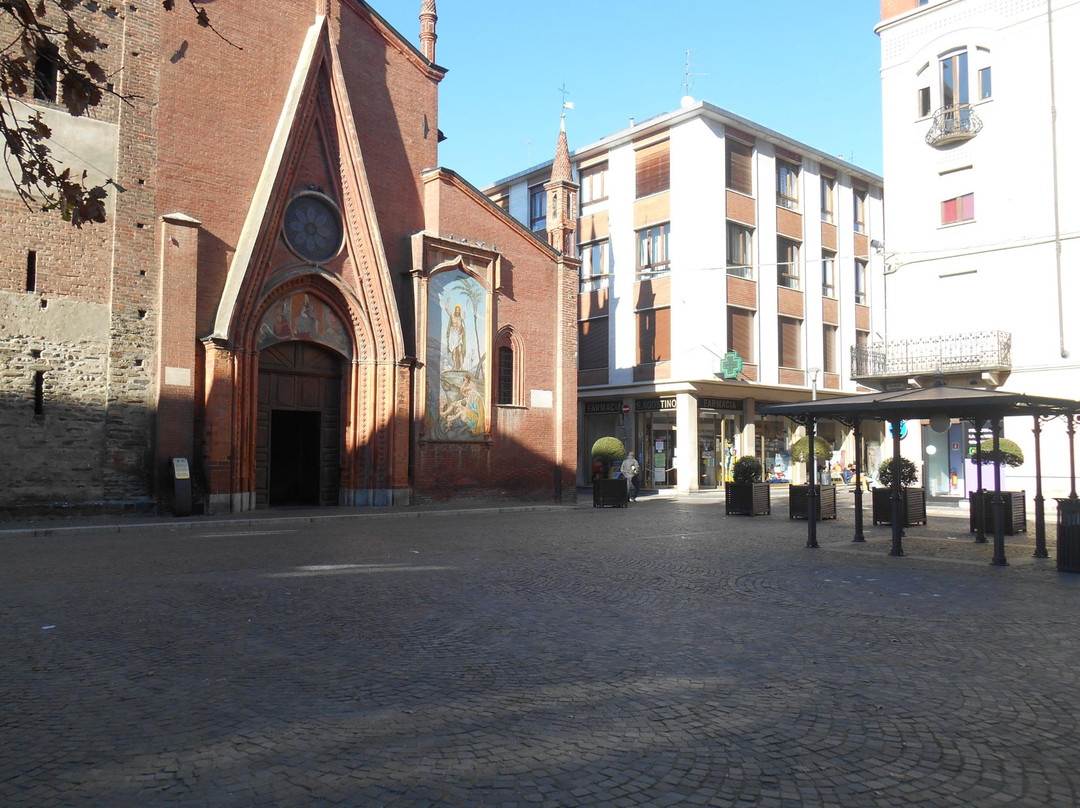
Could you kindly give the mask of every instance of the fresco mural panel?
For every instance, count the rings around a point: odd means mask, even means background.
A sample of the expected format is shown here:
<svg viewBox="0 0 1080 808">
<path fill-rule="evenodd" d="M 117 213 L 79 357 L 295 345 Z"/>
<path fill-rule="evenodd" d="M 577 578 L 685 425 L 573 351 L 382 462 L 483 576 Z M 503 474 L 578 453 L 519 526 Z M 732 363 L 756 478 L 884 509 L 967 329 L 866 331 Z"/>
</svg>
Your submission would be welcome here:
<svg viewBox="0 0 1080 808">
<path fill-rule="evenodd" d="M 425 433 L 429 440 L 444 441 L 481 441 L 485 439 L 487 427 L 486 402 L 488 398 L 488 382 L 486 373 L 488 334 L 486 288 L 475 278 L 462 270 L 447 270 L 431 277 L 428 286 L 427 370 L 428 402 Z"/>
</svg>

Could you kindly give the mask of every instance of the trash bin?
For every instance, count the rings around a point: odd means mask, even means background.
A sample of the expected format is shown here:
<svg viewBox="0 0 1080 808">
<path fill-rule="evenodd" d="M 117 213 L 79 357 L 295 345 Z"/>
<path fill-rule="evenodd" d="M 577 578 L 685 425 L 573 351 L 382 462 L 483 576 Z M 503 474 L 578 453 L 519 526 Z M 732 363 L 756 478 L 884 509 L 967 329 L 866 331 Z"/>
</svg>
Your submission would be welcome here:
<svg viewBox="0 0 1080 808">
<path fill-rule="evenodd" d="M 1064 572 L 1080 573 L 1080 498 L 1075 497 L 1057 498 L 1058 506 L 1057 541 L 1057 570 Z"/>
</svg>

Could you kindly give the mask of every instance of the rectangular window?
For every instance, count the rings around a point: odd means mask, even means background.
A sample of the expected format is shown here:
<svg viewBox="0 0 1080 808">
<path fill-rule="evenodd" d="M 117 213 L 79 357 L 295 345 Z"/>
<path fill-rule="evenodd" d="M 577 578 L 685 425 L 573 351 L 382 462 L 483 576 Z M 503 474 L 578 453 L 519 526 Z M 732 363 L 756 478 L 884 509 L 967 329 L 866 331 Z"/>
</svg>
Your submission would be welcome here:
<svg viewBox="0 0 1080 808">
<path fill-rule="evenodd" d="M 36 282 L 37 260 L 36 251 L 30 249 L 27 253 L 26 274 L 26 280 L 25 287 L 27 292 L 32 292 L 36 291 Z"/>
<path fill-rule="evenodd" d="M 968 76 L 968 60 L 966 50 L 941 59 L 941 105 L 944 110 L 942 124 L 945 133 L 964 132 L 970 130 L 970 118 Z"/>
<path fill-rule="evenodd" d="M 508 192 L 503 194 L 492 199 L 493 203 L 502 210 L 508 212 L 510 207 L 510 196 Z"/>
<path fill-rule="evenodd" d="M 607 162 L 599 165 L 583 169 L 579 174 L 581 201 L 585 204 L 607 198 L 606 186 Z"/>
<path fill-rule="evenodd" d="M 866 207 L 867 191 L 857 188 L 853 190 L 854 214 L 853 226 L 856 233 L 866 233 Z"/>
<path fill-rule="evenodd" d="M 33 392 L 34 398 L 34 415 L 44 415 L 44 371 L 39 370 L 34 372 L 34 388 Z"/>
<path fill-rule="evenodd" d="M 750 279 L 753 275 L 753 257 L 752 248 L 753 230 L 733 222 L 727 222 L 727 274 Z"/>
<path fill-rule="evenodd" d="M 779 236 L 777 240 L 777 282 L 780 287 L 798 290 L 800 286 L 799 279 L 799 253 L 800 247 L 798 243 Z"/>
<path fill-rule="evenodd" d="M 991 70 L 990 66 L 980 69 L 978 73 L 979 79 L 979 96 L 980 100 L 990 99 L 992 95 Z"/>
<path fill-rule="evenodd" d="M 727 343 L 728 349 L 736 352 L 745 362 L 754 363 L 754 311 L 733 307 L 727 307 Z"/>
<path fill-rule="evenodd" d="M 821 217 L 823 222 L 833 223 L 835 220 L 835 191 L 836 179 L 831 177 L 821 176 Z"/>
<path fill-rule="evenodd" d="M 931 104 L 930 87 L 925 87 L 918 90 L 918 117 L 926 117 L 930 115 L 931 109 Z"/>
<path fill-rule="evenodd" d="M 753 147 L 734 140 L 729 137 L 726 142 L 727 188 L 748 195 L 752 195 L 752 161 Z"/>
<path fill-rule="evenodd" d="M 857 304 L 865 305 L 867 302 L 867 262 L 864 260 L 856 259 L 854 264 L 855 270 L 854 286 L 855 292 L 854 297 Z"/>
<path fill-rule="evenodd" d="M 546 230 L 546 191 L 542 185 L 538 185 L 529 188 L 529 205 L 530 227 L 534 232 Z"/>
<path fill-rule="evenodd" d="M 972 193 L 941 202 L 941 224 L 950 224 L 973 220 L 974 216 L 974 196 Z"/>
<path fill-rule="evenodd" d="M 865 356 L 866 351 L 869 343 L 869 332 L 860 330 L 855 331 L 855 347 L 858 352 Z"/>
<path fill-rule="evenodd" d="M 578 365 L 580 370 L 608 369 L 608 317 L 605 316 L 579 322 L 579 360 Z"/>
<path fill-rule="evenodd" d="M 802 322 L 796 319 L 784 317 L 778 317 L 778 360 L 780 367 L 789 368 L 801 368 L 801 332 Z"/>
<path fill-rule="evenodd" d="M 636 197 L 640 198 L 668 190 L 670 186 L 670 141 L 664 141 L 636 150 Z"/>
<path fill-rule="evenodd" d="M 777 191 L 777 205 L 795 211 L 799 211 L 798 193 L 799 166 L 782 160 L 777 160 L 776 167 Z"/>
<path fill-rule="evenodd" d="M 836 253 L 829 251 L 823 251 L 822 264 L 822 296 L 829 298 L 836 298 L 835 281 L 835 259 Z"/>
<path fill-rule="evenodd" d="M 58 64 L 59 60 L 58 49 L 49 42 L 38 47 L 36 54 L 34 70 L 33 98 L 50 102 L 56 102 L 57 96 Z"/>
<path fill-rule="evenodd" d="M 837 373 L 837 326 L 827 324 L 823 326 L 823 369 L 825 373 Z"/>
<path fill-rule="evenodd" d="M 637 312 L 638 324 L 638 364 L 650 364 L 670 360 L 670 308 L 659 308 Z"/>
<path fill-rule="evenodd" d="M 637 232 L 637 279 L 642 280 L 654 276 L 666 274 L 670 271 L 669 258 L 670 224 L 666 223 L 647 228 Z"/>
<path fill-rule="evenodd" d="M 609 240 L 604 240 L 586 244 L 580 245 L 580 255 L 582 262 L 580 273 L 580 293 L 585 293 L 609 288 Z"/>
</svg>

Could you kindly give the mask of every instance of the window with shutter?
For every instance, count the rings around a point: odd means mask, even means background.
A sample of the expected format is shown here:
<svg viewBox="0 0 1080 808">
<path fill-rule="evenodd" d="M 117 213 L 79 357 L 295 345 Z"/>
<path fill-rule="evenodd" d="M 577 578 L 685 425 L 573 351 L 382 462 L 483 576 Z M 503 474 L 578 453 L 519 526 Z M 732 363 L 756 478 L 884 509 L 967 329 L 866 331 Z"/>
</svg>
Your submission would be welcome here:
<svg viewBox="0 0 1080 808">
<path fill-rule="evenodd" d="M 636 153 L 636 197 L 640 198 L 670 189 L 670 144 L 668 140 L 639 149 Z"/>
<path fill-rule="evenodd" d="M 638 312 L 638 364 L 647 364 L 661 362 L 670 360 L 670 308 L 659 308 Z"/>
<path fill-rule="evenodd" d="M 752 147 L 737 141 L 728 138 L 726 142 L 727 170 L 727 188 L 744 194 L 752 195 Z"/>
<path fill-rule="evenodd" d="M 800 335 L 802 323 L 798 320 L 785 317 L 778 317 L 778 359 L 780 367 L 789 368 L 801 368 L 801 344 Z"/>
<path fill-rule="evenodd" d="M 608 316 L 583 321 L 579 322 L 579 370 L 587 370 L 606 369 L 608 365 Z"/>
<path fill-rule="evenodd" d="M 754 348 L 753 334 L 754 312 L 750 310 L 733 307 L 728 307 L 727 312 L 727 341 L 728 349 L 736 352 L 745 362 L 754 363 Z"/>
<path fill-rule="evenodd" d="M 823 368 L 825 373 L 837 373 L 836 351 L 837 339 L 837 327 L 833 325 L 823 325 Z"/>
</svg>

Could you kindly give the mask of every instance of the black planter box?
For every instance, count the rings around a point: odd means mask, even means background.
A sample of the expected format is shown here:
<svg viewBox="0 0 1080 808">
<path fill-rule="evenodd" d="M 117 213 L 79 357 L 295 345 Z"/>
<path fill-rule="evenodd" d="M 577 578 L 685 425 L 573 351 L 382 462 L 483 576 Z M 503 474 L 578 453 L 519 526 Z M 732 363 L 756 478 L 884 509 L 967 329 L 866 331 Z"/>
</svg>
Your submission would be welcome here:
<svg viewBox="0 0 1080 808">
<path fill-rule="evenodd" d="M 593 507 L 627 507 L 629 500 L 627 480 L 622 478 L 614 479 L 597 479 L 593 481 Z"/>
<path fill-rule="evenodd" d="M 725 487 L 725 511 L 727 515 L 771 515 L 771 486 L 767 483 L 742 483 L 726 482 Z"/>
<path fill-rule="evenodd" d="M 925 497 L 925 490 L 921 488 L 905 488 L 900 490 L 902 495 L 901 506 L 901 525 L 910 526 L 916 524 L 926 524 L 927 520 Z M 892 525 L 892 488 L 873 488 L 872 493 L 872 521 L 874 525 Z"/>
<path fill-rule="evenodd" d="M 1004 501 L 1004 514 L 1003 535 L 1013 535 L 1019 532 L 1026 532 L 1026 492 L 1004 491 L 1000 493 Z M 974 492 L 969 495 L 969 523 L 971 532 L 976 532 L 977 526 L 976 520 L 979 506 L 983 508 L 983 529 L 986 534 L 994 534 L 994 511 L 993 502 L 995 493 L 990 491 Z"/>
<path fill-rule="evenodd" d="M 815 504 L 817 519 L 819 521 L 837 518 L 836 497 L 836 485 L 816 485 L 818 496 Z M 808 519 L 808 501 L 809 485 L 790 485 L 789 490 L 789 519 Z"/>
<path fill-rule="evenodd" d="M 1057 570 L 1061 572 L 1080 573 L 1080 499 L 1074 498 L 1058 498 L 1057 553 Z"/>
</svg>

